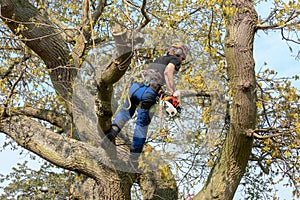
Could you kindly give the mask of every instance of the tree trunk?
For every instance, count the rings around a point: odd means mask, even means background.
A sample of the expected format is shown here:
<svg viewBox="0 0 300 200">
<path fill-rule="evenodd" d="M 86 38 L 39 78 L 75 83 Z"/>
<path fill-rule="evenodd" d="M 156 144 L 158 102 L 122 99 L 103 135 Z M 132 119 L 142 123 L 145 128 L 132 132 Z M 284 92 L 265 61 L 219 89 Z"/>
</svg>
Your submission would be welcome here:
<svg viewBox="0 0 300 200">
<path fill-rule="evenodd" d="M 24 43 L 35 52 L 43 60 L 50 72 L 51 80 L 55 90 L 62 98 L 66 102 L 68 114 L 57 113 L 53 110 L 43 110 L 35 108 L 27 108 L 12 109 L 5 115 L 0 115 L 0 131 L 9 136 L 21 146 L 59 167 L 77 172 L 78 176 L 73 184 L 73 195 L 78 199 L 91 199 L 96 200 L 115 199 L 119 200 L 124 199 L 130 199 L 130 190 L 133 183 L 138 181 L 135 173 L 125 172 L 116 168 L 119 168 L 106 155 L 104 149 L 100 147 L 101 140 L 98 130 L 94 130 L 94 135 L 88 133 L 85 137 L 86 141 L 79 141 L 59 134 L 47 128 L 35 119 L 45 120 L 51 124 L 59 127 L 67 133 L 72 130 L 76 130 L 76 127 L 70 128 L 73 119 L 73 115 L 70 103 L 72 98 L 74 77 L 76 73 L 73 63 L 70 63 L 71 57 L 71 51 L 68 47 L 67 43 L 58 30 L 45 16 L 40 14 L 38 10 L 26 0 L 0 0 L 1 12 L 1 18 L 15 35 L 22 36 Z M 121 78 L 125 72 L 131 60 L 132 52 L 127 50 L 132 48 L 125 46 L 122 44 L 118 50 L 117 58 L 110 63 L 98 81 L 98 93 L 97 116 L 102 130 L 107 130 L 110 126 L 110 121 L 112 114 L 110 104 L 113 84 Z M 169 168 L 163 171 L 156 169 L 140 179 L 140 181 L 145 199 L 177 199 L 178 191 L 175 180 Z M 90 38 L 87 36 L 79 39 L 76 49 L 72 51 L 78 61 L 85 49 L 86 43 L 82 44 L 83 39 Z M 130 40 L 124 40 L 123 36 L 128 37 L 126 33 L 117 34 L 118 31 L 112 33 L 117 43 L 119 42 L 132 44 L 132 38 L 126 38 Z M 119 165 L 125 165 L 127 161 L 122 156 L 118 162 Z M 161 175 L 166 173 L 171 174 L 167 179 Z M 22 23 L 26 28 L 17 29 Z M 128 147 L 124 152 L 129 154 Z M 118 147 L 118 152 L 123 151 Z M 98 134 L 97 138 L 93 137 Z M 90 34 L 87 30 L 86 34 Z"/>
<path fill-rule="evenodd" d="M 223 146 L 221 154 L 212 169 L 209 178 L 201 191 L 196 195 L 195 199 L 208 200 L 214 199 L 225 200 L 229 200 L 233 199 L 236 190 L 245 171 L 252 147 L 253 139 L 247 135 L 247 132 L 255 128 L 256 118 L 256 93 L 255 91 L 256 85 L 253 54 L 253 43 L 257 20 L 257 14 L 254 8 L 252 1 L 244 0 L 232 0 L 230 5 L 224 8 L 227 26 L 225 42 L 225 53 L 228 67 L 229 83 L 232 101 L 230 111 L 230 129 Z"/>
<path fill-rule="evenodd" d="M 57 166 L 77 172 L 77 176 L 72 184 L 73 186 L 72 195 L 78 199 L 99 200 L 107 199 L 126 200 L 131 199 L 131 195 L 130 190 L 133 183 L 137 181 L 137 174 L 120 170 L 120 166 L 115 166 L 105 154 L 104 150 L 83 142 L 59 135 L 45 128 L 38 122 L 27 117 L 21 116 L 15 116 L 0 120 L 0 131 L 8 135 L 21 146 L 47 160 Z M 163 199 L 170 200 L 177 199 L 178 195 L 178 189 L 174 178 L 171 171 L 168 167 L 161 167 L 158 169 L 154 169 L 142 175 L 139 182 L 143 194 L 143 198 L 148 200 Z M 120 160 L 116 163 L 125 167 L 127 160 Z M 121 158 L 127 155 L 122 155 Z M 123 150 L 118 149 L 119 152 Z M 123 153 L 128 153 L 128 151 Z"/>
<path fill-rule="evenodd" d="M 98 182 L 93 179 L 86 177 L 82 175 L 83 176 L 79 176 L 75 179 L 80 179 L 74 183 L 73 183 L 71 191 L 72 195 L 72 197 L 76 199 L 77 200 L 123 200 L 121 199 L 127 200 L 131 199 L 131 187 L 133 183 L 132 179 L 130 179 L 130 176 L 116 177 L 108 177 L 104 180 L 100 182 Z"/>
<path fill-rule="evenodd" d="M 76 72 L 73 66 L 68 65 L 71 58 L 70 51 L 66 42 L 59 31 L 55 29 L 55 25 L 48 20 L 45 16 L 41 15 L 38 10 L 27 1 L 5 0 L 0 0 L 1 10 L 1 18 L 7 25 L 14 34 L 22 38 L 23 42 L 37 54 L 44 62 L 48 69 L 50 69 L 50 76 L 54 87 L 57 93 L 65 100 L 70 101 L 72 90 L 72 81 Z"/>
</svg>

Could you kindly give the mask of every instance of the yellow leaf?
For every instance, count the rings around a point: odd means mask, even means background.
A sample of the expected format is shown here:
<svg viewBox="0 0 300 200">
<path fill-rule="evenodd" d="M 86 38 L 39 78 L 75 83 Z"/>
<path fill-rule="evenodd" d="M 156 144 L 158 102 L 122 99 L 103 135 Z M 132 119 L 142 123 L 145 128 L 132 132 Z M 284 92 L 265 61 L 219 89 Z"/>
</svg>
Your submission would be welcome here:
<svg viewBox="0 0 300 200">
<path fill-rule="evenodd" d="M 273 151 L 271 155 L 273 158 L 278 157 L 279 153 L 278 154 L 278 150 L 274 150 L 276 151 Z"/>
<path fill-rule="evenodd" d="M 257 108 L 262 109 L 263 109 L 263 106 L 261 102 L 257 102 L 256 104 Z"/>
<path fill-rule="evenodd" d="M 263 151 L 267 152 L 270 151 L 270 147 L 266 146 L 262 148 L 262 152 Z"/>
<path fill-rule="evenodd" d="M 289 158 L 290 158 L 290 152 L 287 150 L 285 153 L 286 157 Z"/>
<path fill-rule="evenodd" d="M 270 165 L 271 163 L 271 159 L 267 159 L 266 162 L 267 165 Z"/>
<path fill-rule="evenodd" d="M 207 164 L 208 167 L 211 167 L 213 165 L 213 161 L 211 160 L 209 160 Z"/>
</svg>

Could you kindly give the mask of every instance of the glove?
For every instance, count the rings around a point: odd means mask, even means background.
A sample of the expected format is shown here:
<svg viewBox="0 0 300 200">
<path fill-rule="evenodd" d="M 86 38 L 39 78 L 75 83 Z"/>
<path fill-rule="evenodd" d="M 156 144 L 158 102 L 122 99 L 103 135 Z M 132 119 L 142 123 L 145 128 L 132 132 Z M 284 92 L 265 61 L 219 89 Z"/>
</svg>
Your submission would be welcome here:
<svg viewBox="0 0 300 200">
<path fill-rule="evenodd" d="M 179 114 L 180 112 L 181 114 L 181 109 L 179 101 L 177 98 L 178 97 L 172 96 L 171 95 L 172 100 L 171 101 L 172 105 L 175 107 Z"/>
<path fill-rule="evenodd" d="M 166 96 L 166 95 L 162 97 L 162 100 L 168 101 L 176 108 L 180 106 L 179 101 L 175 96 Z"/>
<path fill-rule="evenodd" d="M 171 97 L 171 102 L 172 104 L 175 108 L 180 107 L 179 101 L 176 97 L 172 96 Z"/>
</svg>

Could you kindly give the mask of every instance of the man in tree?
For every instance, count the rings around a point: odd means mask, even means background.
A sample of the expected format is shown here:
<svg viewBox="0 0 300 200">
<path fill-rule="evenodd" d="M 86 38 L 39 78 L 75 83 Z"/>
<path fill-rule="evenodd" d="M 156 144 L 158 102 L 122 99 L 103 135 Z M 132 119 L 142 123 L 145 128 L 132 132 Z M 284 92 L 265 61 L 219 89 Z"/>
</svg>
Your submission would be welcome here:
<svg viewBox="0 0 300 200">
<path fill-rule="evenodd" d="M 130 100 L 125 102 L 121 111 L 116 115 L 111 128 L 106 134 L 110 141 L 115 144 L 115 138 L 124 126 L 127 121 L 132 117 L 137 107 L 138 107 L 138 114 L 136 122 L 136 126 L 134 131 L 131 149 L 130 161 L 132 161 L 134 167 L 136 168 L 138 158 L 143 149 L 146 139 L 148 127 L 151 121 L 150 108 L 157 102 L 157 98 L 161 95 L 167 95 L 171 96 L 171 102 L 175 108 L 179 108 L 179 103 L 177 98 L 173 96 L 175 89 L 174 78 L 174 74 L 179 71 L 182 61 L 186 59 L 187 51 L 186 45 L 178 44 L 174 44 L 169 47 L 166 55 L 157 58 L 154 62 L 149 65 L 149 67 L 141 72 L 141 79 L 133 83 L 129 90 L 129 94 Z M 166 92 L 163 91 L 162 86 L 166 85 Z"/>
</svg>

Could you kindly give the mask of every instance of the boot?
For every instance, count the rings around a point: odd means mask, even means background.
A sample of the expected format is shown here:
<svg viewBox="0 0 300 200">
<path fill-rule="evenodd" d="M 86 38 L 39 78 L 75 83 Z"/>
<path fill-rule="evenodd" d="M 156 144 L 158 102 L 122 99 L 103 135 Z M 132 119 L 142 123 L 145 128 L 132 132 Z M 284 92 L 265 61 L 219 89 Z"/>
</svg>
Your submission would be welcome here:
<svg viewBox="0 0 300 200">
<path fill-rule="evenodd" d="M 101 146 L 106 152 L 108 156 L 112 159 L 116 159 L 117 157 L 116 140 L 116 138 L 119 132 L 120 132 L 120 128 L 116 125 L 112 125 L 110 130 L 106 132 L 105 131 L 105 136 L 106 136 L 108 140 L 105 139 L 105 137 L 102 141 Z"/>
<path fill-rule="evenodd" d="M 105 133 L 106 137 L 110 140 L 111 144 L 112 142 L 115 146 L 116 144 L 116 139 L 115 139 L 120 131 L 120 129 L 117 125 L 113 124 L 112 123 L 111 129 L 107 132 Z"/>
</svg>

